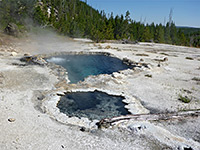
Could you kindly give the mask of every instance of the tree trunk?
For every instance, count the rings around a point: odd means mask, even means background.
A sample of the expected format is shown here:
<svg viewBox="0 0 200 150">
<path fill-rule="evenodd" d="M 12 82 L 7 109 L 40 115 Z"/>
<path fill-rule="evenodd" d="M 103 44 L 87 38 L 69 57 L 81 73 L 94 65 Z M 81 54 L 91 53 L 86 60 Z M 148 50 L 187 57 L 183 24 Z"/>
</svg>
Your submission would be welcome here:
<svg viewBox="0 0 200 150">
<path fill-rule="evenodd" d="M 179 119 L 183 119 L 187 117 L 198 117 L 200 114 L 200 110 L 190 110 L 192 111 L 187 111 L 172 113 L 168 113 L 152 114 L 145 114 L 129 115 L 116 117 L 103 119 L 98 122 L 97 124 L 99 128 L 107 128 L 111 126 L 113 126 L 117 123 L 129 120 L 140 121 L 155 121 L 164 120 Z"/>
</svg>

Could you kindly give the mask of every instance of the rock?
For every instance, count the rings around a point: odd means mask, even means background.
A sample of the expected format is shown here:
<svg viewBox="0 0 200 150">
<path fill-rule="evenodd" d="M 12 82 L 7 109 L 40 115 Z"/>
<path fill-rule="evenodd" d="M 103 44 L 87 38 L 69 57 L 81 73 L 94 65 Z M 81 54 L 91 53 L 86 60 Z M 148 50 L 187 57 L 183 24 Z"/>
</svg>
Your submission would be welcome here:
<svg viewBox="0 0 200 150">
<path fill-rule="evenodd" d="M 111 47 L 112 46 L 108 45 L 104 48 L 107 49 L 111 49 Z"/>
<path fill-rule="evenodd" d="M 61 96 L 65 96 L 66 94 L 64 92 L 58 91 L 57 93 L 56 91 L 56 95 Z"/>
<path fill-rule="evenodd" d="M 137 132 L 145 130 L 147 127 L 144 125 L 129 125 L 128 128 L 130 130 L 133 132 Z"/>
<path fill-rule="evenodd" d="M 149 64 L 147 64 L 147 68 L 149 69 L 153 69 L 151 65 Z"/>
<path fill-rule="evenodd" d="M 109 128 L 111 126 L 111 122 L 110 124 L 109 119 L 103 119 L 96 123 L 96 125 L 97 125 L 99 129 L 105 128 Z"/>
<path fill-rule="evenodd" d="M 85 127 L 81 127 L 80 130 L 80 131 L 85 132 L 89 132 L 90 130 L 89 129 Z"/>
<path fill-rule="evenodd" d="M 5 32 L 10 35 L 18 37 L 16 36 L 19 36 L 19 29 L 17 25 L 13 23 L 9 23 L 5 29 Z"/>
<path fill-rule="evenodd" d="M 21 58 L 20 61 L 25 62 L 29 64 L 37 65 L 41 65 L 43 66 L 48 63 L 42 58 L 37 56 L 25 56 Z"/>
<path fill-rule="evenodd" d="M 134 62 L 127 58 L 123 58 L 122 62 L 126 64 L 132 66 L 130 65 L 135 65 L 135 62 Z"/>
<path fill-rule="evenodd" d="M 145 59 L 140 59 L 140 62 L 143 62 L 144 60 Z"/>
<path fill-rule="evenodd" d="M 124 75 L 116 72 L 115 71 L 112 75 L 113 78 L 122 79 L 123 79 Z"/>
<path fill-rule="evenodd" d="M 154 61 L 156 61 L 160 63 L 163 62 L 168 61 L 168 58 L 166 57 L 162 59 L 154 59 Z"/>
<path fill-rule="evenodd" d="M 25 53 L 24 56 L 32 56 L 28 53 Z"/>
<path fill-rule="evenodd" d="M 168 61 L 168 58 L 166 57 L 162 60 L 164 61 Z"/>
<path fill-rule="evenodd" d="M 9 55 L 12 56 L 17 56 L 17 53 L 15 52 L 13 52 Z"/>
<path fill-rule="evenodd" d="M 89 124 L 91 125 L 89 125 L 91 129 L 96 130 L 94 129 L 98 129 L 97 122 L 98 124 L 99 120 L 94 120 Z"/>
<path fill-rule="evenodd" d="M 11 118 L 9 118 L 8 120 L 9 122 L 13 122 L 17 119 Z"/>
<path fill-rule="evenodd" d="M 185 57 L 185 59 L 192 60 L 194 60 L 194 58 L 190 57 Z"/>
<path fill-rule="evenodd" d="M 189 146 L 182 146 L 178 147 L 178 150 L 193 150 L 193 148 Z"/>
</svg>

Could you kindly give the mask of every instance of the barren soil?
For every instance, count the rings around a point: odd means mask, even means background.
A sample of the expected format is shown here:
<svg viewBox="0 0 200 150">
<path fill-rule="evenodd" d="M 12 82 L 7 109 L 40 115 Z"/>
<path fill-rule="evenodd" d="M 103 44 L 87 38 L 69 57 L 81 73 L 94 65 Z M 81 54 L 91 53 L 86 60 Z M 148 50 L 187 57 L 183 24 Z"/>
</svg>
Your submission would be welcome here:
<svg viewBox="0 0 200 150">
<path fill-rule="evenodd" d="M 0 136 L 0 150 L 12 150 L 16 149 L 25 150 L 53 150 L 70 149 L 74 150 L 91 149 L 100 149 L 115 150 L 130 149 L 139 150 L 182 149 L 191 148 L 196 150 L 200 150 L 200 117 L 198 116 L 180 120 L 158 121 L 159 122 L 137 121 L 133 120 L 121 123 L 117 126 L 106 129 L 96 129 L 85 132 L 80 131 L 80 125 L 73 118 L 69 121 L 67 116 L 59 112 L 55 107 L 57 101 L 52 99 L 52 93 L 69 90 L 76 91 L 96 89 L 112 93 L 121 93 L 129 97 L 133 97 L 134 101 L 128 106 L 133 114 L 148 113 L 161 113 L 194 110 L 200 109 L 200 49 L 196 48 L 185 47 L 151 43 L 140 43 L 135 45 L 107 43 L 99 44 L 95 44 L 90 41 L 79 39 L 73 40 L 55 36 L 47 42 L 42 42 L 43 36 L 39 39 L 33 36 L 19 40 L 1 33 L 0 40 Z M 71 52 L 107 52 L 121 59 L 126 58 L 138 63 L 144 63 L 148 64 L 149 68 L 143 68 L 131 69 L 108 75 L 91 76 L 75 85 L 66 83 L 59 78 L 49 66 L 30 65 L 26 65 L 18 60 L 26 53 L 33 54 L 51 54 L 70 51 Z M 186 96 L 191 100 L 188 104 L 179 100 L 180 95 L 184 97 Z"/>
</svg>

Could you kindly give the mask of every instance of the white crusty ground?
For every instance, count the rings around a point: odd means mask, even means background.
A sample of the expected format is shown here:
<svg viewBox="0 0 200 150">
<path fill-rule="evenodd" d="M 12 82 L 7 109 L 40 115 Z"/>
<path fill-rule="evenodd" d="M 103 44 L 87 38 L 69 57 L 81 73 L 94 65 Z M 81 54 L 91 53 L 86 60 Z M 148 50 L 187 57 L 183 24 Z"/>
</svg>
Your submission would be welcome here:
<svg viewBox="0 0 200 150">
<path fill-rule="evenodd" d="M 150 69 L 133 71 L 133 70 L 122 71 L 113 75 L 100 75 L 96 77 L 92 76 L 88 77 L 85 81 L 72 86 L 68 85 L 69 90 L 90 89 L 98 89 L 115 93 L 122 93 L 127 96 L 134 97 L 140 104 L 142 109 L 146 108 L 151 112 L 158 112 L 175 111 L 189 109 L 200 109 L 200 82 L 191 79 L 195 77 L 200 78 L 200 49 L 160 44 L 142 43 L 136 45 L 110 44 L 112 43 L 97 44 L 85 43 L 78 39 L 77 42 L 71 41 L 60 45 L 59 49 L 54 48 L 41 50 L 39 46 L 35 47 L 27 44 L 26 47 L 32 48 L 27 50 L 22 47 L 22 42 L 15 47 L 1 46 L 0 53 L 0 143 L 0 150 L 12 150 L 16 149 L 23 150 L 51 150 L 70 149 L 74 150 L 83 149 L 99 149 L 112 150 L 131 149 L 145 150 L 168 149 L 172 148 L 175 149 L 189 146 L 196 150 L 200 149 L 199 136 L 199 129 L 200 117 L 182 121 L 160 122 L 137 122 L 131 121 L 112 129 L 95 130 L 91 132 L 80 132 L 78 126 L 73 126 L 58 122 L 50 118 L 55 118 L 54 114 L 43 113 L 37 106 L 39 100 L 37 100 L 39 92 L 51 93 L 56 90 L 54 85 L 59 81 L 54 74 L 52 74 L 50 68 L 38 66 L 16 66 L 11 63 L 20 63 L 19 59 L 24 53 L 37 54 L 44 53 L 42 54 L 66 51 L 89 51 L 98 52 L 100 51 L 112 53 L 119 58 L 127 58 L 138 62 L 141 58 L 152 67 Z M 178 100 L 178 94 L 190 96 L 193 100 L 188 104 L 183 103 Z M 162 59 L 167 56 L 168 61 L 161 63 L 161 67 L 157 67 L 158 62 L 153 59 Z M 13 51 L 17 52 L 17 56 L 9 56 Z M 8 118 L 14 118 L 15 122 L 9 122 Z M 152 75 L 152 78 L 145 77 L 146 73 Z M 148 56 L 138 56 L 135 54 L 148 54 Z M 191 56 L 193 60 L 184 59 Z M 142 130 L 138 130 L 138 126 L 141 126 Z M 43 104 L 48 103 L 48 98 Z M 134 104 L 132 109 L 136 108 Z M 186 93 L 190 91 L 193 93 Z"/>
</svg>

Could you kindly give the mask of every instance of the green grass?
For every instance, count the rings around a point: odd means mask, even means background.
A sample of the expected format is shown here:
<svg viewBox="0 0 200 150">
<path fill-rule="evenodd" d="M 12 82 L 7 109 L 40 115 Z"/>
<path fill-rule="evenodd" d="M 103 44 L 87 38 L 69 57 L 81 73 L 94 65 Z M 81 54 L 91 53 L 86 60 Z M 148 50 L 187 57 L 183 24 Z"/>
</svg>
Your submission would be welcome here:
<svg viewBox="0 0 200 150">
<path fill-rule="evenodd" d="M 179 94 L 179 96 L 178 100 L 179 100 L 185 103 L 190 103 L 191 101 L 191 99 L 186 96 L 183 96 Z"/>
<path fill-rule="evenodd" d="M 144 54 L 136 54 L 136 56 L 144 56 L 148 57 L 150 55 L 146 54 L 142 53 Z"/>
<path fill-rule="evenodd" d="M 152 78 L 152 75 L 150 74 L 146 74 L 145 77 Z"/>
</svg>

